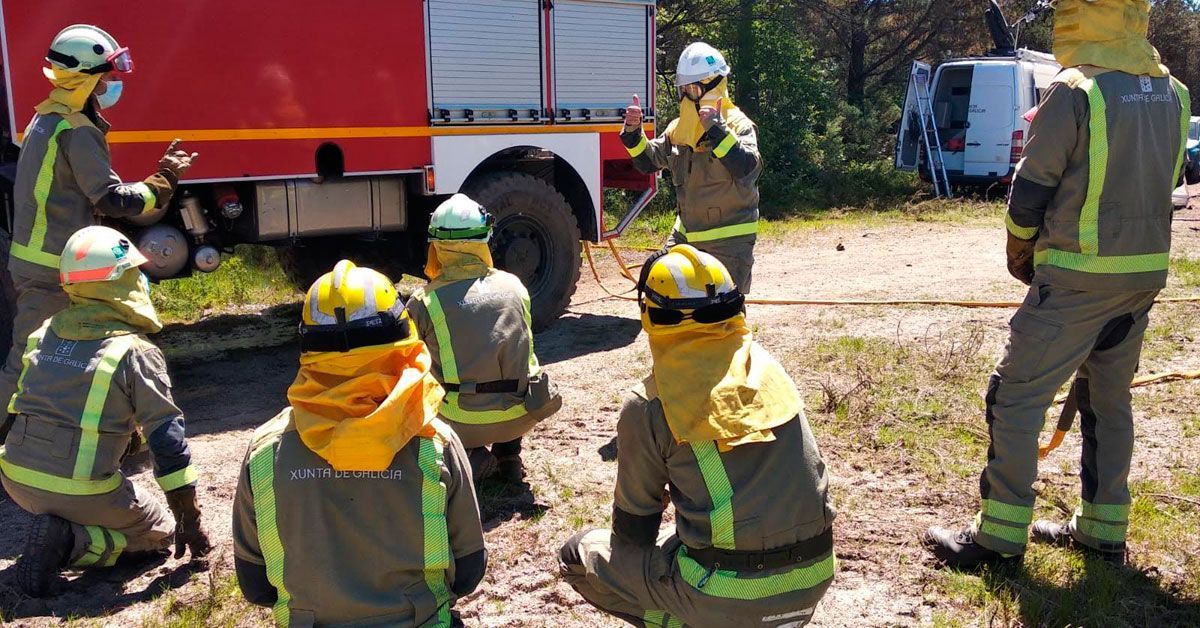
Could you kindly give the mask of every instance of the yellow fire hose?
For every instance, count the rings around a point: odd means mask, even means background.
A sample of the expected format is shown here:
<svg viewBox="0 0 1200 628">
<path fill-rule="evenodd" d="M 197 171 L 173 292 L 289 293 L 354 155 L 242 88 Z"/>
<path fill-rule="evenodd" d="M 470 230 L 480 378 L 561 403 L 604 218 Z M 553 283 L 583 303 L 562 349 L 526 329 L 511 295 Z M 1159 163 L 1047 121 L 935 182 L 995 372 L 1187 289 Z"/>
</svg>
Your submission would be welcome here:
<svg viewBox="0 0 1200 628">
<path fill-rule="evenodd" d="M 899 299 L 889 300 L 825 299 L 748 299 L 746 304 L 781 305 L 847 306 L 927 305 L 936 306 L 949 306 L 971 308 L 1015 308 L 1021 306 L 1021 302 L 1007 302 Z M 1073 383 L 1069 391 L 1056 397 L 1055 402 L 1064 406 L 1054 433 L 1049 443 L 1039 448 L 1039 458 L 1044 458 L 1060 446 L 1073 424 L 1078 407 L 1075 397 L 1075 387 Z M 624 278 L 636 285 L 623 293 L 614 293 L 603 284 L 593 258 L 590 243 L 584 241 L 584 251 L 593 277 L 604 292 L 615 298 L 636 301 L 636 297 L 628 295 L 636 289 L 637 280 L 631 272 L 640 266 L 631 267 L 626 264 L 613 240 L 608 240 L 607 245 Z M 1200 379 L 1200 370 L 1188 371 L 1175 371 L 1139 376 L 1132 381 L 1131 389 L 1165 382 Z M 1200 302 L 1200 296 L 1185 297 L 1159 297 L 1155 303 L 1191 303 Z"/>
</svg>

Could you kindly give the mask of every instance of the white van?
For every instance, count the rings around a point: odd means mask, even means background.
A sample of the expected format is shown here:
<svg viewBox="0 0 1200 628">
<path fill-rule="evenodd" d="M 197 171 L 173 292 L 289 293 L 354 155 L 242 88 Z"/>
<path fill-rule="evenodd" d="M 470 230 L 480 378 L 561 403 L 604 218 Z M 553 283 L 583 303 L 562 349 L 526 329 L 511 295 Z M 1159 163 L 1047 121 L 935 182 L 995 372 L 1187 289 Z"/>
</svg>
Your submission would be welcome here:
<svg viewBox="0 0 1200 628">
<path fill-rule="evenodd" d="M 955 59 L 943 63 L 936 68 L 930 83 L 931 106 L 938 132 L 948 179 L 951 185 L 987 185 L 1010 182 L 1014 168 L 1020 157 L 1029 126 L 1026 114 L 1039 104 L 1042 94 L 1061 68 L 1052 55 L 1019 48 L 1013 56 L 992 56 Z M 898 169 L 911 171 L 920 168 L 921 179 L 929 180 L 921 134 L 915 80 L 920 75 L 929 76 L 930 65 L 915 61 L 895 147 L 895 164 Z"/>
</svg>

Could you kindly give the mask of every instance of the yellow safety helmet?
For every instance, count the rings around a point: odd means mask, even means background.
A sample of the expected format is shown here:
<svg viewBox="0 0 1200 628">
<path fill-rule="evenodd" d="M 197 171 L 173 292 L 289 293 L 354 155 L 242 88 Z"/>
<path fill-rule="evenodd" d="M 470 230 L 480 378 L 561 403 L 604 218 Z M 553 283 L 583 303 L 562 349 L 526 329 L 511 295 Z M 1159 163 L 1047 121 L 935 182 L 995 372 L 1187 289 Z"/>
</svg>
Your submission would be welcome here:
<svg viewBox="0 0 1200 628">
<path fill-rule="evenodd" d="M 734 283 L 727 269 L 714 257 L 686 244 L 680 244 L 652 255 L 643 266 L 638 285 L 638 301 L 647 323 L 658 326 L 677 325 L 688 319 L 704 325 L 725 321 L 744 312 L 744 297 Z"/>
<path fill-rule="evenodd" d="M 349 260 L 340 260 L 331 272 L 325 274 L 312 284 L 305 297 L 300 330 L 302 351 L 333 351 L 344 352 L 359 347 L 388 344 L 409 338 L 412 332 L 410 319 L 404 309 L 404 305 L 391 281 L 384 275 L 371 269 L 359 267 Z"/>
<path fill-rule="evenodd" d="M 74 233 L 67 241 L 59 261 L 60 281 L 63 285 L 88 282 L 115 281 L 128 270 L 144 264 L 149 260 L 120 232 L 107 226 L 88 226 Z"/>
</svg>

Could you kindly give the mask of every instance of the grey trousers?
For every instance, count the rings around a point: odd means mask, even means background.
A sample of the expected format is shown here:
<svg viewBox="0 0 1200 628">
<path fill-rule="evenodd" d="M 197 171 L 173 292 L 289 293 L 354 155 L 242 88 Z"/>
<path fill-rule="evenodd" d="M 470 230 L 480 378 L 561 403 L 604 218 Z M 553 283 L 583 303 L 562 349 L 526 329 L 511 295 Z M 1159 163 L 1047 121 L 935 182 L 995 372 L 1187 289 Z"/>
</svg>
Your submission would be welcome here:
<svg viewBox="0 0 1200 628">
<path fill-rule="evenodd" d="M 689 242 L 685 235 L 673 230 L 666 243 L 667 247 L 685 243 L 690 244 L 700 250 L 714 256 L 728 269 L 735 284 L 743 294 L 750 294 L 754 258 L 753 252 L 756 241 L 756 236 L 741 236 L 716 240 L 697 242 Z"/>
<path fill-rule="evenodd" d="M 31 487 L 10 480 L 0 472 L 4 488 L 17 505 L 33 515 L 48 514 L 70 521 L 75 544 L 70 556 L 70 564 L 75 567 L 111 566 L 122 553 L 150 552 L 168 548 L 173 540 L 174 522 L 166 508 L 146 491 L 126 479 L 116 490 L 99 495 L 77 496 L 54 493 Z"/>
<path fill-rule="evenodd" d="M 977 526 L 977 543 L 1005 554 L 1024 553 L 1035 497 L 1032 486 L 1037 476 L 1038 440 L 1048 411 L 1058 390 L 1076 371 L 1083 446 L 1081 460 L 1081 503 L 1070 525 L 1075 540 L 1101 551 L 1123 551 L 1131 501 L 1127 483 L 1134 441 L 1130 385 L 1136 371 L 1150 311 L 1158 291 L 1130 293 L 1084 292 L 1035 283 L 1010 323 L 1010 334 L 1005 353 L 990 380 L 986 400 L 986 414 L 991 442 L 986 466 L 979 480 L 982 504 Z"/>
<path fill-rule="evenodd" d="M 12 346 L 0 375 L 0 399 L 6 411 L 10 400 L 15 392 L 23 364 L 22 360 L 26 347 L 28 336 L 35 331 L 49 318 L 69 305 L 69 298 L 60 285 L 17 275 L 12 275 L 16 296 L 16 306 L 12 328 Z"/>
</svg>

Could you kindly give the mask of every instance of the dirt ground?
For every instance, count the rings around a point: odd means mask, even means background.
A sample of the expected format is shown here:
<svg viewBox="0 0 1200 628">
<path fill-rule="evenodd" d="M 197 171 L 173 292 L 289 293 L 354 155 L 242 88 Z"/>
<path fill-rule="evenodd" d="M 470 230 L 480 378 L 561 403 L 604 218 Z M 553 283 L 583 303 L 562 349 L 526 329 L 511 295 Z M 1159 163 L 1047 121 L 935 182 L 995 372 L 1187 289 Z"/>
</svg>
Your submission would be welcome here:
<svg viewBox="0 0 1200 628">
<path fill-rule="evenodd" d="M 538 357 L 564 393 L 564 409 L 526 438 L 526 462 L 531 490 L 520 495 L 482 495 L 490 568 L 479 591 L 457 604 L 469 626 L 617 626 L 616 622 L 591 609 L 555 575 L 558 548 L 577 528 L 607 526 L 616 467 L 611 446 L 621 397 L 648 369 L 649 353 L 631 302 L 609 298 L 591 279 L 586 269 L 568 315 L 535 339 Z M 1024 289 L 1004 272 L 1002 221 L 995 219 L 960 225 L 905 220 L 868 227 L 855 224 L 800 230 L 758 244 L 754 295 L 781 298 L 942 298 L 1020 301 Z M 230 317 L 166 331 L 160 339 L 171 355 L 176 397 L 188 416 L 189 441 L 202 476 L 201 495 L 207 526 L 217 544 L 213 568 L 226 577 L 232 570 L 229 516 L 238 469 L 251 431 L 285 406 L 285 391 L 296 370 L 297 346 L 284 343 L 295 328 L 296 308 L 282 307 L 265 316 Z M 817 612 L 815 626 L 883 626 L 931 624 L 940 601 L 929 592 L 928 565 L 917 540 L 919 531 L 936 522 L 959 523 L 973 512 L 977 487 L 970 481 L 949 491 L 927 489 L 920 472 L 910 468 L 881 473 L 857 462 L 851 452 L 825 446 L 837 519 L 839 573 Z M 182 600 L 203 598 L 210 580 L 174 560 L 141 572 L 96 572 L 58 583 L 58 596 L 47 601 L 22 600 L 11 591 L 12 565 L 21 548 L 30 518 L 5 498 L 0 506 L 0 601 L 16 614 L 15 625 L 56 625 L 70 618 L 98 618 L 103 625 L 136 626 L 160 616 L 161 605 L 152 599 L 171 588 Z M 1012 310 L 945 307 L 832 307 L 751 305 L 748 315 L 759 340 L 778 356 L 833 334 L 914 340 L 975 326 L 985 333 L 984 354 L 999 356 Z M 1164 458 L 1182 455 L 1172 447 L 1179 434 L 1167 415 L 1142 416 L 1139 409 L 1139 441 L 1133 477 L 1153 476 Z M 1181 212 L 1175 226 L 1175 251 L 1200 258 L 1200 209 Z M 1054 481 L 1071 482 L 1071 475 L 1059 469 L 1079 448 L 1077 432 L 1043 469 Z M 808 398 L 819 391 L 822 375 L 785 363 Z M 1194 349 L 1186 348 L 1149 370 L 1200 364 Z M 606 286 L 627 288 L 608 258 L 598 258 Z M 810 410 L 809 417 L 820 441 L 826 416 Z M 134 479 L 156 493 L 149 471 L 143 470 Z M 257 614 L 238 622 L 254 626 L 266 618 Z"/>
</svg>

